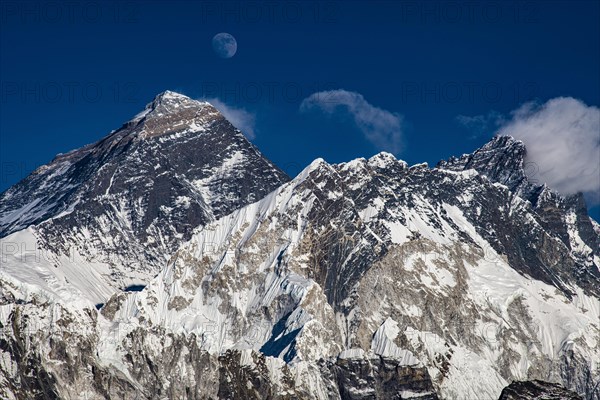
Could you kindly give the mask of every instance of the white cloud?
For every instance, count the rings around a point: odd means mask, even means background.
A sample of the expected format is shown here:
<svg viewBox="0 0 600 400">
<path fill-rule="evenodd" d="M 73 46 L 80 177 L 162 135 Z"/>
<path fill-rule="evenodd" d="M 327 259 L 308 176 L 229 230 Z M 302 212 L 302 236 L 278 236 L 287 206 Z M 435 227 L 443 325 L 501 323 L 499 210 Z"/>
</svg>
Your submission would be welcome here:
<svg viewBox="0 0 600 400">
<path fill-rule="evenodd" d="M 480 129 L 488 129 L 488 134 L 495 133 L 512 136 L 523 141 L 527 149 L 527 163 L 533 163 L 535 167 L 526 169 L 530 180 L 537 183 L 544 183 L 563 194 L 585 193 L 589 203 L 600 204 L 600 108 L 593 106 L 588 106 L 581 101 L 570 97 L 558 97 L 541 104 L 534 102 L 526 103 L 506 116 L 493 111 L 485 115 L 472 117 L 460 116 L 456 119 L 467 127 L 476 131 Z"/>
<path fill-rule="evenodd" d="M 403 123 L 403 116 L 374 106 L 367 102 L 361 94 L 340 89 L 314 93 L 303 100 L 300 106 L 300 111 L 304 112 L 309 110 L 316 109 L 328 114 L 333 114 L 336 110 L 345 109 L 352 117 L 354 122 L 363 133 L 368 140 L 381 150 L 386 150 L 396 154 L 402 149 Z"/>
<path fill-rule="evenodd" d="M 248 139 L 252 140 L 256 138 L 256 119 L 255 115 L 244 109 L 228 105 L 217 98 L 207 98 L 201 100 L 207 101 L 211 104 L 233 125 L 241 131 Z"/>
<path fill-rule="evenodd" d="M 539 182 L 544 182 L 565 195 L 580 192 L 587 193 L 594 202 L 598 202 L 600 193 L 600 108 L 593 106 L 588 106 L 581 101 L 570 97 L 559 97 L 550 100 L 543 104 L 527 103 L 511 113 L 511 119 L 501 126 L 499 133 L 512 136 L 523 141 L 527 149 L 527 160 L 537 165 L 534 178 Z"/>
</svg>

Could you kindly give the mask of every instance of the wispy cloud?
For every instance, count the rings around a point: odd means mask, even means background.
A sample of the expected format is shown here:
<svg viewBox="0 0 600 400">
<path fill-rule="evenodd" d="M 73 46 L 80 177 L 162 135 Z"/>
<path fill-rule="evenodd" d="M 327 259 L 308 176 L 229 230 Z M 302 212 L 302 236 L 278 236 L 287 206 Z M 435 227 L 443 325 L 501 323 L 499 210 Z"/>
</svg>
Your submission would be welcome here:
<svg viewBox="0 0 600 400">
<path fill-rule="evenodd" d="M 330 115 L 339 110 L 345 111 L 352 117 L 354 122 L 368 140 L 381 150 L 386 150 L 396 154 L 402 149 L 403 129 L 403 116 L 374 106 L 365 100 L 361 94 L 341 89 L 314 93 L 303 100 L 300 106 L 300 111 L 305 112 L 311 110 L 318 110 L 326 114 Z"/>
<path fill-rule="evenodd" d="M 242 108 L 232 106 L 227 104 L 216 98 L 205 98 L 201 100 L 207 101 L 213 105 L 223 116 L 244 134 L 248 139 L 252 140 L 256 138 L 256 115 Z"/>
<path fill-rule="evenodd" d="M 455 118 L 462 125 L 472 132 L 474 138 L 484 135 L 489 135 L 491 131 L 494 132 L 502 125 L 506 122 L 506 117 L 502 114 L 493 110 L 484 115 L 470 116 L 460 115 Z"/>
<path fill-rule="evenodd" d="M 510 135 L 523 141 L 527 149 L 527 161 L 535 164 L 538 168 L 530 168 L 530 178 L 540 183 L 546 183 L 552 188 L 564 194 L 585 193 L 589 203 L 600 204 L 600 108 L 593 106 L 589 106 L 580 100 L 569 97 L 557 97 L 542 104 L 535 102 L 526 103 L 506 116 L 499 115 L 470 117 L 467 121 L 467 125 L 471 122 L 476 125 L 478 121 L 490 122 L 496 133 Z"/>
</svg>

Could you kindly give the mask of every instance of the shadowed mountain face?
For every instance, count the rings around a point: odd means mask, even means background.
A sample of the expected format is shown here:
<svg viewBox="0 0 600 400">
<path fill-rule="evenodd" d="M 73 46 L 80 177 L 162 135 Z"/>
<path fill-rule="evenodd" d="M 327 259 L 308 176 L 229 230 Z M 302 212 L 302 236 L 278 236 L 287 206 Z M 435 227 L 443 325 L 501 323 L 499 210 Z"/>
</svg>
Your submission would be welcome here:
<svg viewBox="0 0 600 400">
<path fill-rule="evenodd" d="M 167 91 L 157 96 L 143 112 L 97 143 L 60 155 L 2 194 L 0 198 L 0 236 L 4 236 L 33 225 L 38 246 L 56 254 L 71 255 L 75 252 L 91 261 L 110 265 L 109 279 L 114 286 L 127 286 L 129 282 L 143 283 L 153 276 L 179 244 L 190 238 L 193 229 L 263 197 L 290 178 L 262 155 L 257 149 L 209 103 L 196 101 L 182 95 Z"/>
<path fill-rule="evenodd" d="M 31 240 L 51 251 L 50 262 L 29 263 L 10 255 L 0 274 L 0 397 L 21 398 L 30 394 L 68 399 L 90 398 L 407 399 L 497 399 L 500 395 L 559 390 L 534 380 L 557 382 L 587 398 L 600 399 L 593 391 L 600 374 L 600 291 L 600 228 L 590 219 L 581 196 L 565 197 L 527 178 L 525 147 L 511 137 L 497 137 L 473 153 L 439 163 L 435 169 L 422 164 L 410 167 L 389 153 L 332 165 L 319 158 L 291 181 L 267 160 L 211 106 L 167 91 L 155 99 L 144 112 L 99 143 L 59 157 L 2 195 L 3 244 Z M 88 297 L 97 273 L 109 284 L 107 291 Z M 74 248 L 75 260 L 60 258 Z"/>
<path fill-rule="evenodd" d="M 523 381 L 513 382 L 503 390 L 499 399 L 500 400 L 583 400 L 583 397 L 574 392 L 567 390 L 563 386 L 538 380 L 531 381 Z"/>
<path fill-rule="evenodd" d="M 568 291 L 560 281 L 572 281 L 596 296 L 600 296 L 600 273 L 599 269 L 600 245 L 599 225 L 589 217 L 582 193 L 564 197 L 542 184 L 537 184 L 535 175 L 536 165 L 527 162 L 525 145 L 509 136 L 498 136 L 473 153 L 438 163 L 437 168 L 455 171 L 475 170 L 492 181 L 506 186 L 513 194 L 529 202 L 533 210 L 532 215 L 539 224 L 552 238 L 560 241 L 562 245 L 554 243 L 552 247 L 567 248 L 574 262 L 557 260 L 556 264 L 549 266 L 536 262 L 534 254 L 540 251 L 531 249 L 531 237 L 522 240 L 522 235 L 509 235 L 494 238 L 492 232 L 487 235 L 495 249 L 502 252 L 506 249 L 514 248 L 514 244 L 523 243 L 524 248 L 517 249 L 521 259 L 511 265 L 535 278 L 550 282 L 562 290 Z M 532 180 L 528 179 L 526 171 L 531 171 L 534 176 Z M 554 279 L 550 277 L 552 273 L 556 274 Z M 510 250 L 507 254 L 511 256 Z"/>
</svg>

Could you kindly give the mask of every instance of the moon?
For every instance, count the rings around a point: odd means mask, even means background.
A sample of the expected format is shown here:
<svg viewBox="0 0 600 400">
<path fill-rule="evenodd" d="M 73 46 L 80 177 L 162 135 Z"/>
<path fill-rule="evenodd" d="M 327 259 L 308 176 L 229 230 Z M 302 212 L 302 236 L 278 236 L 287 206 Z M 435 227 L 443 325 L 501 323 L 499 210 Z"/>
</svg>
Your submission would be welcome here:
<svg viewBox="0 0 600 400">
<path fill-rule="evenodd" d="M 237 50 L 237 42 L 235 38 L 231 34 L 227 33 L 219 33 L 214 36 L 212 40 L 212 44 L 213 48 L 217 55 L 223 58 L 230 58 L 234 56 Z"/>
</svg>

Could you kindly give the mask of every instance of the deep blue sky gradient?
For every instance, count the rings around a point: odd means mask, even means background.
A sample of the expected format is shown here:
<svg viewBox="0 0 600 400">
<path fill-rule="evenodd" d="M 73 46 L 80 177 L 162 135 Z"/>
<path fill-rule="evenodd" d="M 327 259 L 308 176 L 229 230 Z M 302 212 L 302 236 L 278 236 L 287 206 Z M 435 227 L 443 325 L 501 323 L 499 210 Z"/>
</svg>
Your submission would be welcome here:
<svg viewBox="0 0 600 400">
<path fill-rule="evenodd" d="M 426 161 L 432 165 L 441 159 L 471 151 L 490 139 L 494 132 L 477 136 L 456 122 L 456 115 L 481 115 L 493 110 L 506 114 L 528 100 L 544 101 L 557 96 L 574 96 L 589 105 L 600 105 L 600 7 L 597 1 L 541 2 L 533 1 L 453 2 L 248 2 L 242 3 L 209 1 L 91 2 L 74 3 L 3 1 L 0 10 L 0 190 L 5 190 L 38 166 L 51 160 L 54 155 L 98 140 L 140 111 L 157 93 L 169 89 L 194 97 L 217 97 L 231 106 L 242 107 L 256 115 L 256 145 L 271 159 L 293 176 L 317 156 L 336 163 L 379 152 L 350 121 L 297 111 L 302 99 L 317 91 L 340 88 L 361 93 L 372 105 L 403 115 L 407 123 L 403 151 L 396 155 L 411 164 Z M 238 41 L 237 55 L 230 59 L 217 58 L 211 47 L 211 38 L 218 32 L 230 32 Z M 598 221 L 600 212 L 596 207 L 591 213 Z"/>
</svg>

